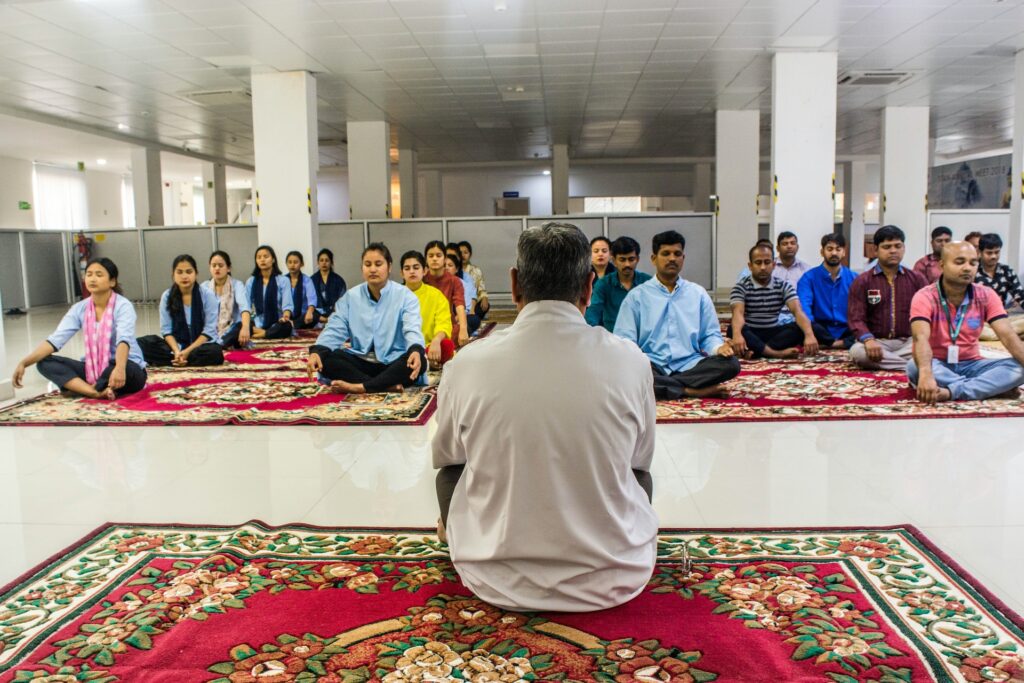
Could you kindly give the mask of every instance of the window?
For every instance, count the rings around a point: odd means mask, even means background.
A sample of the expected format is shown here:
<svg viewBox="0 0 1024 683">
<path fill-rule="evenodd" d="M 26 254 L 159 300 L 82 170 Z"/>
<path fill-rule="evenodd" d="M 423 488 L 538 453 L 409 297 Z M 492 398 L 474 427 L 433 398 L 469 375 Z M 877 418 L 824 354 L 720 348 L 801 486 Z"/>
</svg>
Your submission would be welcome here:
<svg viewBox="0 0 1024 683">
<path fill-rule="evenodd" d="M 88 226 L 88 196 L 84 174 L 79 171 L 39 164 L 33 164 L 33 178 L 36 228 L 43 230 L 85 230 Z"/>
</svg>

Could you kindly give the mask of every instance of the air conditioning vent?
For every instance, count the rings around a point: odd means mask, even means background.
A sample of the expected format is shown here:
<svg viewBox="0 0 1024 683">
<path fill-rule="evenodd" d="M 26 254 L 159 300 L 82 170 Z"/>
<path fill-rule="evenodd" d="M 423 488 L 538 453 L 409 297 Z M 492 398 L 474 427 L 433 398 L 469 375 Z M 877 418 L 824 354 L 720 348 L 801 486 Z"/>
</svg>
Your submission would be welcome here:
<svg viewBox="0 0 1024 683">
<path fill-rule="evenodd" d="M 251 92 L 243 88 L 229 89 L 198 91 L 185 93 L 184 97 L 197 104 L 210 107 L 247 105 L 251 104 Z"/>
<path fill-rule="evenodd" d="M 914 71 L 872 70 L 870 71 L 848 72 L 839 77 L 838 86 L 887 86 L 903 84 L 918 74 Z"/>
</svg>

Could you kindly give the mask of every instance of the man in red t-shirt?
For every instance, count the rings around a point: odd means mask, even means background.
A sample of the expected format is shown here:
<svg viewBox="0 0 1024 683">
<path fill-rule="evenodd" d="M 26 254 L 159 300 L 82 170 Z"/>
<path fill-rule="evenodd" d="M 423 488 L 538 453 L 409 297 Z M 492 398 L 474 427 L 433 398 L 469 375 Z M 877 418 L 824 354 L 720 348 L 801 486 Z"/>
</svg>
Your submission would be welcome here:
<svg viewBox="0 0 1024 683">
<path fill-rule="evenodd" d="M 1004 308 L 997 294 L 986 286 L 973 283 L 978 269 L 979 258 L 974 246 L 965 242 L 954 242 L 947 245 L 942 251 L 942 275 L 938 281 L 918 291 L 913 298 L 910 311 L 913 340 L 913 359 L 907 366 L 908 377 L 917 390 L 918 400 L 930 403 L 949 400 L 981 400 L 1004 394 L 1016 397 L 1019 387 L 1024 381 L 1024 345 L 1009 324 Z M 985 360 L 980 353 L 979 338 L 986 321 L 992 328 L 1013 358 Z"/>
</svg>

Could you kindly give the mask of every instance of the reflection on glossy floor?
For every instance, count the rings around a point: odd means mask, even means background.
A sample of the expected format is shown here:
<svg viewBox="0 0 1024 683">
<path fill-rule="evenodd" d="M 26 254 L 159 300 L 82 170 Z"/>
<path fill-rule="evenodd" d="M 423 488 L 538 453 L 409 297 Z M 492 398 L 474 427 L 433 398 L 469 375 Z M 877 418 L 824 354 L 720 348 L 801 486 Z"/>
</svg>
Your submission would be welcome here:
<svg viewBox="0 0 1024 683">
<path fill-rule="evenodd" d="M 107 521 L 131 522 L 238 523 L 254 518 L 275 524 L 302 522 L 325 525 L 430 526 L 437 518 L 429 446 L 434 424 L 422 427 L 0 428 L 0 585 Z M 820 526 L 914 524 L 1020 613 L 1024 606 L 1024 452 L 1020 419 L 942 420 L 666 425 L 658 426 L 654 504 L 664 527 Z M 5 320 L 8 349 L 7 373 L 23 353 L 51 331 L 61 311 Z M 149 332 L 155 316 L 143 310 L 139 334 Z M 43 388 L 32 369 L 33 391 Z"/>
</svg>

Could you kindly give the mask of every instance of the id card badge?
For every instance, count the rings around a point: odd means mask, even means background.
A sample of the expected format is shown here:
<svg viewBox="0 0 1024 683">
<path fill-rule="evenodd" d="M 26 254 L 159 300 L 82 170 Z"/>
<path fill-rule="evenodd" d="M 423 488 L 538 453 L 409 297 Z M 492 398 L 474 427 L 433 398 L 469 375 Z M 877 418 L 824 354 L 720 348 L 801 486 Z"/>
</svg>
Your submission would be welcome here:
<svg viewBox="0 0 1024 683">
<path fill-rule="evenodd" d="M 957 364 L 959 361 L 959 346 L 953 345 L 947 348 L 947 364 Z"/>
</svg>

